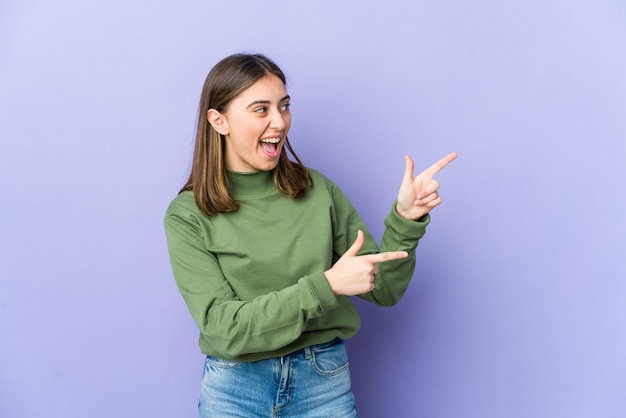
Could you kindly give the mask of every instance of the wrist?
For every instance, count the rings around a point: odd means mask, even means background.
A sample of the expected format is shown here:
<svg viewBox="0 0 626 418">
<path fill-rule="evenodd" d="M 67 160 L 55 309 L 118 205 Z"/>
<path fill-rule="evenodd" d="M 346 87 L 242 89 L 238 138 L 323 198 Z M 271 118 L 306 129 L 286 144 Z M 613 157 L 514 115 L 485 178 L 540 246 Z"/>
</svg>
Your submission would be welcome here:
<svg viewBox="0 0 626 418">
<path fill-rule="evenodd" d="M 396 202 L 392 207 L 392 211 L 400 218 L 410 221 L 415 222 L 420 222 L 424 220 L 429 216 L 430 208 L 424 207 L 413 207 L 408 209 L 404 209 Z"/>
<path fill-rule="evenodd" d="M 406 209 L 401 207 L 399 203 L 396 203 L 395 208 L 398 215 L 403 218 L 407 220 L 415 220 L 424 215 L 422 215 L 415 217 L 411 214 L 410 210 L 406 210 Z"/>
</svg>

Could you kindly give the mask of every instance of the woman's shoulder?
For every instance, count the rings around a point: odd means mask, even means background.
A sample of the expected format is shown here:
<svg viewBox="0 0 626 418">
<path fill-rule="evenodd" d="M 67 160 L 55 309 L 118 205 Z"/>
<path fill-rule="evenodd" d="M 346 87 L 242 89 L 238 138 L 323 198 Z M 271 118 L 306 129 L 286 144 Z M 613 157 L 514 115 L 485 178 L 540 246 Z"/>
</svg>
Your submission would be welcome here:
<svg viewBox="0 0 626 418">
<path fill-rule="evenodd" d="M 180 215 L 186 213 L 196 213 L 200 211 L 197 205 L 192 191 L 183 191 L 176 196 L 169 204 L 165 215 Z"/>
<path fill-rule="evenodd" d="M 324 174 L 318 170 L 310 167 L 307 167 L 307 171 L 308 171 L 313 181 L 313 184 L 316 185 L 319 183 L 327 187 L 331 186 L 334 187 L 336 186 L 334 182 L 328 177 Z"/>
</svg>

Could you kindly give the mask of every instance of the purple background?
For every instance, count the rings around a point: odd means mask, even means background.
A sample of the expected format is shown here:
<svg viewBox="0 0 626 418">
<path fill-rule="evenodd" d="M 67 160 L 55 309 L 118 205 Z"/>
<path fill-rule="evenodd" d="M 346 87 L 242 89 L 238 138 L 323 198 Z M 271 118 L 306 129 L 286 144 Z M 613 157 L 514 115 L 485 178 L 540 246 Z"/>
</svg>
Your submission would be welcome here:
<svg viewBox="0 0 626 418">
<path fill-rule="evenodd" d="M 323 171 L 344 189 L 378 238 L 402 176 L 405 152 L 413 155 L 420 170 L 452 150 L 461 157 L 439 174 L 444 200 L 420 246 L 416 276 L 400 305 L 385 310 L 356 301 L 363 318 L 363 330 L 349 343 L 354 384 L 361 417 L 534 417 L 626 417 L 626 200 L 623 157 L 626 151 L 626 3 L 620 1 L 359 1 L 180 1 L 114 0 L 106 2 L 2 0 L 0 4 L 0 417 L 192 417 L 196 409 L 203 359 L 196 346 L 196 331 L 172 279 L 162 224 L 163 212 L 185 179 L 190 161 L 197 103 L 205 74 L 218 59 L 237 51 L 263 52 L 274 58 L 288 74 L 294 117 L 290 139 L 305 163 Z"/>
</svg>

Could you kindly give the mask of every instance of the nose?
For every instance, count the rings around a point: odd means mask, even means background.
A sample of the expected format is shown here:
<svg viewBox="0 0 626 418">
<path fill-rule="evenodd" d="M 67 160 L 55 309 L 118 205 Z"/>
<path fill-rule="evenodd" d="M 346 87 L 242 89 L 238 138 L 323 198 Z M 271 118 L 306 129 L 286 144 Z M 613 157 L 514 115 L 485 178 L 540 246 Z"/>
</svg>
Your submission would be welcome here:
<svg viewBox="0 0 626 418">
<path fill-rule="evenodd" d="M 285 115 L 283 115 L 280 111 L 276 110 L 274 110 L 271 115 L 270 118 L 270 128 L 277 130 L 284 130 L 286 126 Z"/>
</svg>

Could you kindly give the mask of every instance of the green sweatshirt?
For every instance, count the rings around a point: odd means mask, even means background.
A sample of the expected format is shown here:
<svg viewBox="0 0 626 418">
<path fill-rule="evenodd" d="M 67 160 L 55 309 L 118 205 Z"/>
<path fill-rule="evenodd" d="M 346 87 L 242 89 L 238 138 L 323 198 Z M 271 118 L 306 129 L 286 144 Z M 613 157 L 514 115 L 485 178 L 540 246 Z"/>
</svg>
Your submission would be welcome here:
<svg viewBox="0 0 626 418">
<path fill-rule="evenodd" d="M 241 361 L 253 361 L 285 355 L 304 347 L 329 341 L 336 337 L 348 338 L 356 334 L 361 321 L 349 297 L 335 295 L 323 273 L 353 244 L 359 229 L 364 231 L 366 240 L 359 254 L 375 253 L 379 250 L 359 215 L 342 191 L 330 180 L 315 170 L 310 170 L 314 183 L 303 196 L 293 199 L 280 195 L 273 182 L 271 172 L 229 173 L 234 197 L 241 204 L 238 211 L 207 217 L 196 206 L 192 192 L 183 192 L 172 201 L 166 213 L 164 223 L 174 278 L 190 312 L 200 331 L 199 345 L 202 352 L 216 357 Z M 395 203 L 385 222 L 386 227 L 381 243 L 381 251 L 407 251 L 410 257 L 380 264 L 373 291 L 359 296 L 380 305 L 389 306 L 398 302 L 411 280 L 415 265 L 415 249 L 429 221 L 428 215 L 417 221 L 406 220 L 396 212 Z"/>
</svg>

